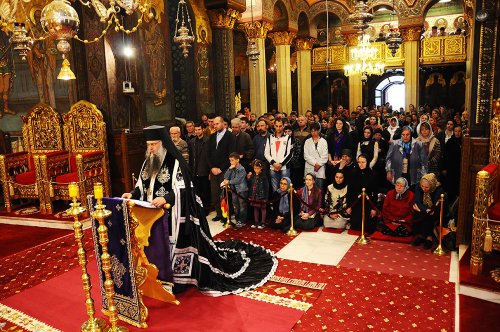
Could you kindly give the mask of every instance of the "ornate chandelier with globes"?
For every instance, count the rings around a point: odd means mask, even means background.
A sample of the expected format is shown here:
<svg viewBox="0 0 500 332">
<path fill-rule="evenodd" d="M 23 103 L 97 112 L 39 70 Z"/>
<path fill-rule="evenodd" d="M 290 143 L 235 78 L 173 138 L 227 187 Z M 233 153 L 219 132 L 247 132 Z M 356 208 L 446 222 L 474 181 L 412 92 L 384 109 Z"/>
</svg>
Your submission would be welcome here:
<svg viewBox="0 0 500 332">
<path fill-rule="evenodd" d="M 355 28 L 358 29 L 358 45 L 350 49 L 349 57 L 350 63 L 344 66 L 344 76 L 350 76 L 356 74 L 361 74 L 361 82 L 365 83 L 370 75 L 382 75 L 384 72 L 385 64 L 380 62 L 375 62 L 378 49 L 370 45 L 370 37 L 366 34 L 364 30 L 369 27 L 368 23 L 373 19 L 373 15 L 368 12 L 368 5 L 366 4 L 366 0 L 359 0 L 355 7 L 355 12 L 349 16 L 348 20 L 353 23 Z"/>
</svg>

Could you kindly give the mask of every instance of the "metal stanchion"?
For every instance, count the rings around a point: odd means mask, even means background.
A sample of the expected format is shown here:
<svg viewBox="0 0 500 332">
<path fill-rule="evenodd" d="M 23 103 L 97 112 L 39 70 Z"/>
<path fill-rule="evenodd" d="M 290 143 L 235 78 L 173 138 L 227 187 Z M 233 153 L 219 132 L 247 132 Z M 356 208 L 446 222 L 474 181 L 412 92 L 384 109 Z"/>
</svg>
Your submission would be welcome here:
<svg viewBox="0 0 500 332">
<path fill-rule="evenodd" d="M 126 332 L 128 329 L 117 324 L 118 320 L 117 308 L 116 308 L 114 300 L 115 293 L 114 288 L 114 283 L 111 274 L 111 261 L 108 249 L 108 244 L 109 240 L 108 235 L 108 229 L 105 223 L 105 219 L 111 215 L 111 211 L 105 209 L 105 205 L 102 204 L 103 192 L 103 185 L 97 182 L 94 186 L 94 195 L 97 201 L 94 212 L 92 213 L 92 217 L 99 221 L 98 231 L 99 237 L 99 242 L 101 246 L 102 253 L 101 255 L 102 269 L 105 275 L 105 280 L 104 284 L 105 288 L 105 294 L 107 301 L 109 314 L 109 318 L 111 326 L 108 331 L 111 332 Z"/>
<path fill-rule="evenodd" d="M 442 223 L 443 219 L 444 201 L 444 194 L 441 194 L 440 199 L 440 214 L 439 233 L 439 244 L 437 248 L 433 251 L 433 254 L 440 256 L 443 256 L 447 254 L 447 253 L 442 247 Z"/>
<path fill-rule="evenodd" d="M 106 322 L 104 319 L 95 317 L 95 311 L 94 302 L 91 295 L 91 285 L 90 276 L 87 272 L 87 268 L 86 267 L 88 262 L 82 239 L 83 239 L 83 229 L 82 224 L 79 219 L 79 217 L 85 210 L 76 199 L 79 197 L 79 188 L 77 182 L 73 182 L 68 185 L 69 192 L 69 196 L 72 200 L 71 207 L 65 211 L 75 219 L 73 225 L 75 239 L 78 249 L 77 251 L 79 264 L 82 270 L 82 275 L 81 277 L 86 300 L 85 301 L 86 311 L 89 318 L 81 325 L 81 331 L 86 332 L 99 332 L 107 330 Z"/>
<path fill-rule="evenodd" d="M 226 185 L 225 188 L 226 199 L 227 205 L 227 218 L 226 223 L 222 226 L 226 229 L 233 227 L 231 225 L 230 207 L 228 192 L 228 185 Z"/>
<path fill-rule="evenodd" d="M 371 239 L 365 235 L 364 228 L 365 230 L 365 205 L 366 193 L 366 189 L 362 187 L 361 201 L 362 199 L 362 222 L 361 235 L 357 238 L 355 242 L 358 244 L 365 245 L 370 243 Z"/>
<path fill-rule="evenodd" d="M 294 236 L 298 235 L 298 233 L 294 228 L 294 222 L 293 203 L 293 186 L 291 183 L 289 188 L 290 192 L 290 218 L 291 224 L 290 228 L 287 233 L 288 236 Z"/>
</svg>

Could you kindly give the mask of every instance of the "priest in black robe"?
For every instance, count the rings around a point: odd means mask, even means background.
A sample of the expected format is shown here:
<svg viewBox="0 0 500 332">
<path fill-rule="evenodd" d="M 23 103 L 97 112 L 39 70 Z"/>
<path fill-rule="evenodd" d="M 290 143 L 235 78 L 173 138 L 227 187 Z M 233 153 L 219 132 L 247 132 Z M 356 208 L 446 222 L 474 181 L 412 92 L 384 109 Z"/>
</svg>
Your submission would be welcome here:
<svg viewBox="0 0 500 332">
<path fill-rule="evenodd" d="M 160 271 L 158 278 L 164 283 L 171 282 L 181 285 L 195 285 L 205 294 L 215 296 L 232 294 L 253 289 L 262 285 L 273 275 L 277 267 L 277 260 L 273 252 L 257 245 L 236 240 L 228 241 L 214 241 L 211 236 L 201 200 L 192 183 L 189 167 L 169 137 L 167 129 L 163 126 L 151 126 L 144 129 L 144 133 L 147 143 L 146 159 L 139 174 L 139 178 L 133 191 L 123 194 L 123 198 L 137 199 L 149 202 L 155 207 L 171 206 L 169 226 L 163 225 L 157 221 L 151 231 L 150 244 L 145 250 L 149 260 L 156 265 Z"/>
</svg>

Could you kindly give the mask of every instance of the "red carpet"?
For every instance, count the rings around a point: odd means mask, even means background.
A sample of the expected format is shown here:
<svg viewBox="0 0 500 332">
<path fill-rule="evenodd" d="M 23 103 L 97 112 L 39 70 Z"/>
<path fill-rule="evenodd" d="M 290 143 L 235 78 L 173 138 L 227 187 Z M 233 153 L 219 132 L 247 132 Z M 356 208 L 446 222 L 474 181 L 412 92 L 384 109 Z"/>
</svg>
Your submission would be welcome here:
<svg viewBox="0 0 500 332">
<path fill-rule="evenodd" d="M 372 271 L 389 273 L 393 274 L 430 279 L 449 280 L 450 255 L 442 256 L 433 255 L 430 250 L 425 250 L 421 247 L 413 247 L 407 244 L 379 241 L 373 241 L 367 245 L 353 245 L 343 258 L 339 264 L 341 266 Z"/>
<path fill-rule="evenodd" d="M 76 245 L 73 233 L 67 235 L 39 246 L 22 251 L 4 258 L 0 260 L 0 300 L 4 299 L 48 280 L 68 271 L 78 265 L 76 258 Z M 93 257 L 93 247 L 90 228 L 84 232 L 84 246 L 89 257 Z"/>
<path fill-rule="evenodd" d="M 279 331 L 289 331 L 302 315 L 303 311 L 279 305 L 258 301 L 235 295 L 214 298 L 200 294 L 195 287 L 190 289 L 178 297 L 181 304 L 176 306 L 145 298 L 145 303 L 149 310 L 148 331 Z M 50 325 L 63 331 L 77 331 L 81 323 L 86 319 L 83 291 L 81 287 L 81 271 L 78 267 L 67 273 L 2 301 L 5 305 L 19 310 Z M 92 283 L 97 283 L 95 261 L 91 261 L 88 267 Z M 103 316 L 100 312 L 100 304 L 97 287 L 93 287 L 93 297 L 96 304 L 97 316 Z M 145 331 L 141 329 L 128 326 L 130 331 Z"/>
<path fill-rule="evenodd" d="M 385 241 L 403 243 L 411 243 L 413 238 L 412 236 L 406 237 L 401 237 L 385 235 L 378 231 L 377 231 L 372 234 L 368 236 L 374 240 L 378 240 Z M 349 231 L 348 229 L 348 234 L 357 236 L 361 235 L 361 231 L 354 230 L 350 229 Z"/>
<path fill-rule="evenodd" d="M 343 233 L 346 230 L 344 229 L 327 228 L 323 227 L 322 230 L 322 232 L 332 233 L 339 234 Z"/>
<path fill-rule="evenodd" d="M 39 227 L 35 227 L 15 225 L 0 224 L 0 243 L 2 244 L 0 247 L 0 259 L 21 251 L 61 237 L 74 232 L 67 230 L 55 229 Z"/>
<path fill-rule="evenodd" d="M 494 326 L 500 326 L 500 304 L 494 303 L 463 295 L 459 295 L 460 321 L 460 331 L 463 332 L 490 331 L 494 330 Z"/>
<path fill-rule="evenodd" d="M 295 327 L 294 331 L 396 331 L 416 330 L 443 331 L 454 331 L 455 285 L 446 281 L 415 278 L 399 275 L 353 269 L 337 266 L 330 266 L 286 260 L 281 260 L 276 275 L 288 275 L 301 279 L 309 279 L 328 284 L 312 308 L 305 313 Z"/>
<path fill-rule="evenodd" d="M 222 233 L 217 234 L 214 238 L 217 240 L 241 240 L 247 242 L 251 242 L 262 246 L 275 252 L 280 250 L 296 237 L 287 236 L 287 235 L 280 231 L 269 228 L 259 229 L 255 229 L 248 226 L 241 228 L 232 228 L 224 230 Z"/>
<path fill-rule="evenodd" d="M 39 206 L 35 205 L 28 205 L 16 207 L 16 209 L 10 213 L 4 210 L 0 210 L 0 217 L 12 217 L 16 218 L 39 219 L 53 219 L 62 221 L 66 221 L 73 222 L 73 217 L 66 214 L 65 211 L 70 205 L 58 200 L 53 206 L 54 212 L 53 214 L 40 214 Z"/>
<path fill-rule="evenodd" d="M 488 255 L 484 255 L 482 273 L 479 275 L 473 275 L 470 271 L 470 255 L 471 251 L 469 246 L 468 248 L 460 260 L 459 265 L 459 272 L 460 284 L 462 284 L 474 287 L 481 288 L 493 291 L 500 292 L 500 283 L 495 282 L 490 275 L 490 271 L 500 266 L 500 252 L 494 251 Z"/>
</svg>

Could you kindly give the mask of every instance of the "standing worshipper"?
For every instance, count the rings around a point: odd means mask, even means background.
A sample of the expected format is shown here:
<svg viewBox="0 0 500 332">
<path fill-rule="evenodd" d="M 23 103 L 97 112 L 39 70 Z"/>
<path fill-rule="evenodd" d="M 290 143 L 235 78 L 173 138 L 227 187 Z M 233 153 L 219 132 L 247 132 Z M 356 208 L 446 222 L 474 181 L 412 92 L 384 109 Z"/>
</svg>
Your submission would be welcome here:
<svg viewBox="0 0 500 332">
<path fill-rule="evenodd" d="M 223 118 L 219 116 L 213 119 L 213 121 L 216 132 L 211 135 L 209 139 L 208 150 L 208 163 L 210 170 L 210 181 L 211 187 L 212 205 L 214 205 L 216 212 L 216 216 L 211 220 L 225 222 L 222 213 L 220 203 L 221 188 L 220 185 L 224 179 L 224 173 L 229 167 L 229 155 L 235 151 L 235 141 L 234 136 L 225 128 Z"/>
<path fill-rule="evenodd" d="M 194 186 L 198 191 L 206 212 L 208 212 L 210 204 L 210 189 L 209 174 L 210 170 L 208 164 L 208 137 L 204 135 L 204 130 L 201 122 L 196 124 L 194 129 L 195 137 L 189 141 L 189 164 L 191 172 L 193 176 L 193 182 Z"/>
<path fill-rule="evenodd" d="M 411 187 L 415 187 L 419 182 L 422 176 L 427 173 L 427 157 L 421 144 L 412 138 L 412 131 L 410 127 L 403 127 L 401 135 L 401 139 L 397 140 L 390 147 L 386 159 L 386 175 L 389 182 L 394 183 L 395 179 L 402 177 L 407 179 Z"/>
<path fill-rule="evenodd" d="M 257 159 L 263 161 L 267 164 L 267 162 L 264 153 L 267 140 L 270 134 L 268 131 L 267 121 L 263 119 L 261 119 L 257 121 L 256 125 L 256 129 L 257 133 L 254 137 L 253 139 L 253 143 L 255 150 L 255 159 Z"/>
<path fill-rule="evenodd" d="M 314 174 L 316 177 L 316 183 L 319 188 L 323 191 L 324 190 L 325 172 L 325 166 L 328 160 L 328 145 L 326 140 L 320 136 L 320 125 L 316 122 L 310 125 L 311 137 L 307 139 L 304 144 L 304 156 L 305 164 L 304 175 L 310 173 Z"/>
<path fill-rule="evenodd" d="M 246 170 L 240 163 L 240 154 L 234 152 L 229 155 L 230 166 L 224 174 L 224 179 L 223 184 L 230 186 L 232 194 L 232 201 L 233 209 L 236 221 L 236 227 L 239 228 L 245 226 L 247 217 L 247 204 L 246 199 L 248 195 L 248 187 L 246 179 Z"/>
<path fill-rule="evenodd" d="M 181 131 L 180 127 L 176 126 L 172 126 L 169 131 L 170 132 L 170 136 L 174 144 L 181 154 L 186 161 L 187 162 L 189 162 L 189 153 L 188 146 L 187 142 L 182 139 L 181 136 Z"/>
<path fill-rule="evenodd" d="M 446 181 L 446 189 L 448 196 L 449 201 L 452 202 L 459 194 L 460 184 L 461 180 L 460 173 L 462 146 L 462 126 L 456 125 L 453 129 L 454 134 L 448 141 L 445 146 L 444 154 L 444 158 L 443 169 Z"/>
<path fill-rule="evenodd" d="M 418 136 L 417 141 L 421 143 L 427 158 L 427 173 L 434 173 L 439 179 L 440 173 L 441 149 L 439 140 L 434 136 L 432 129 L 430 124 L 426 122 L 420 125 L 420 131 Z"/>
<path fill-rule="evenodd" d="M 290 177 L 290 168 L 288 164 L 293 155 L 293 146 L 291 137 L 284 135 L 284 126 L 282 120 L 277 120 L 274 124 L 274 134 L 270 135 L 267 139 L 264 151 L 264 155 L 270 166 L 270 174 L 273 191 L 277 190 L 279 186 L 279 182 L 282 177 Z"/>
<path fill-rule="evenodd" d="M 358 145 L 357 152 L 356 156 L 363 154 L 367 156 L 370 169 L 374 169 L 374 167 L 378 160 L 378 155 L 379 149 L 378 142 L 373 140 L 373 129 L 369 126 L 365 126 L 363 130 L 363 135 Z M 376 129 L 379 130 L 381 129 Z"/>
<path fill-rule="evenodd" d="M 239 118 L 235 118 L 231 120 L 232 135 L 233 134 L 235 138 L 235 152 L 239 153 L 240 159 L 240 163 L 245 169 L 248 173 L 251 169 L 250 162 L 254 159 L 255 149 L 253 145 L 252 139 L 249 134 L 243 131 L 241 126 L 242 122 Z"/>
<path fill-rule="evenodd" d="M 273 274 L 277 265 L 277 260 L 268 250 L 259 246 L 238 241 L 222 242 L 213 240 L 208 225 L 200 200 L 192 188 L 192 181 L 188 165 L 169 137 L 167 130 L 164 126 L 151 126 L 144 129 L 144 133 L 147 143 L 146 159 L 141 169 L 139 178 L 133 191 L 122 195 L 126 199 L 137 199 L 149 202 L 153 206 L 159 208 L 168 203 L 173 207 L 169 216 L 170 222 L 164 218 L 155 222 L 152 227 L 148 246 L 144 249 L 149 261 L 157 266 L 159 270 L 158 279 L 166 286 L 172 282 L 176 285 L 196 285 L 205 295 L 216 296 L 236 293 L 256 288 L 266 282 Z"/>
</svg>

